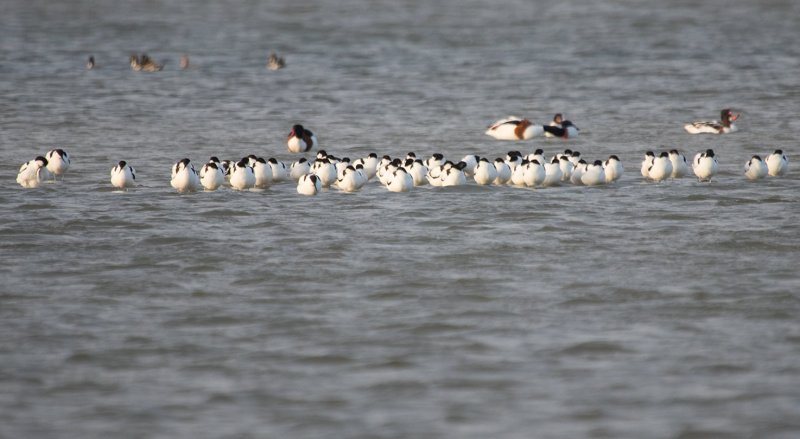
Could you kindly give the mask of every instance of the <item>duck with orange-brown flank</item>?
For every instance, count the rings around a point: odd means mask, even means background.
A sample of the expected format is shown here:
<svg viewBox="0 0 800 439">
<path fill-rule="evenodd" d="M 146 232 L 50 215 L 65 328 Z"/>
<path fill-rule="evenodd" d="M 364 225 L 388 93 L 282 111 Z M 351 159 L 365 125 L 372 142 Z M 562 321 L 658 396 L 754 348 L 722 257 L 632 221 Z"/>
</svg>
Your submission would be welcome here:
<svg viewBox="0 0 800 439">
<path fill-rule="evenodd" d="M 531 120 L 510 116 L 499 120 L 490 125 L 485 134 L 500 140 L 528 140 L 534 137 L 540 136 L 544 134 L 544 127 L 541 125 L 534 125 Z"/>
</svg>

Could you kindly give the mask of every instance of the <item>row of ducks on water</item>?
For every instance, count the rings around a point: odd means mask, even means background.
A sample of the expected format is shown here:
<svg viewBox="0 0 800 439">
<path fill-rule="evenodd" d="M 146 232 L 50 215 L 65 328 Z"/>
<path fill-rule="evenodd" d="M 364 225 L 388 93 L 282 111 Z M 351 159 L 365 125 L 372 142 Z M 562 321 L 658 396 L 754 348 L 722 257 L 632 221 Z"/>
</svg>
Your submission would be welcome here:
<svg viewBox="0 0 800 439">
<path fill-rule="evenodd" d="M 156 72 L 161 71 L 166 63 L 164 62 L 160 63 L 155 61 L 146 54 L 132 54 L 129 59 L 130 68 L 135 71 L 150 72 Z M 270 70 L 274 71 L 283 68 L 286 64 L 285 59 L 274 52 L 271 52 L 268 57 L 266 67 Z M 185 53 L 180 56 L 179 65 L 181 70 L 186 70 L 189 66 L 189 56 Z M 86 65 L 86 69 L 91 70 L 97 67 L 94 55 L 89 55 Z"/>
<path fill-rule="evenodd" d="M 485 134 L 499 140 L 527 140 L 537 137 L 553 137 L 565 139 L 577 137 L 580 131 L 573 122 L 564 118 L 562 113 L 557 113 L 548 125 L 538 125 L 533 123 L 528 119 L 511 116 L 498 120 L 488 127 Z M 734 132 L 738 130 L 733 122 L 737 120 L 739 115 L 726 108 L 720 111 L 720 121 L 696 121 L 684 125 L 684 129 L 691 134 L 725 134 Z"/>
<path fill-rule="evenodd" d="M 465 185 L 470 177 L 479 185 L 507 185 L 534 187 L 548 187 L 569 183 L 575 185 L 594 186 L 613 183 L 623 175 L 624 168 L 618 156 L 612 155 L 605 161 L 595 160 L 590 163 L 583 159 L 579 151 L 566 150 L 547 159 L 540 148 L 533 153 L 525 155 L 518 151 L 509 151 L 505 158 L 490 159 L 469 154 L 456 162 L 447 160 L 442 154 L 435 154 L 424 160 L 417 158 L 415 153 L 409 152 L 405 158 L 393 158 L 387 155 L 380 158 L 374 153 L 354 161 L 329 155 L 321 149 L 312 162 L 303 157 L 288 166 L 275 158 L 265 159 L 252 154 L 237 161 L 223 160 L 213 157 L 197 171 L 188 157 L 177 162 L 171 168 L 171 186 L 179 192 L 191 192 L 199 190 L 214 191 L 226 184 L 235 190 L 265 189 L 273 184 L 292 179 L 297 182 L 297 192 L 306 195 L 314 195 L 326 187 L 335 187 L 344 192 L 356 192 L 374 178 L 392 192 L 406 192 L 426 184 L 438 187 Z M 22 165 L 16 180 L 22 187 L 35 188 L 47 181 L 63 176 L 70 165 L 69 154 L 62 149 L 55 149 Z M 657 155 L 649 150 L 641 164 L 641 176 L 657 182 L 687 176 L 690 166 L 684 155 L 674 149 Z M 788 159 L 782 150 L 776 150 L 764 160 L 754 155 L 745 165 L 745 177 L 752 180 L 768 176 L 784 176 L 788 171 Z M 712 149 L 695 154 L 691 164 L 692 171 L 700 181 L 710 181 L 717 172 L 718 160 Z M 121 161 L 110 171 L 110 182 L 115 188 L 126 189 L 136 186 L 136 171 L 127 161 Z"/>
</svg>

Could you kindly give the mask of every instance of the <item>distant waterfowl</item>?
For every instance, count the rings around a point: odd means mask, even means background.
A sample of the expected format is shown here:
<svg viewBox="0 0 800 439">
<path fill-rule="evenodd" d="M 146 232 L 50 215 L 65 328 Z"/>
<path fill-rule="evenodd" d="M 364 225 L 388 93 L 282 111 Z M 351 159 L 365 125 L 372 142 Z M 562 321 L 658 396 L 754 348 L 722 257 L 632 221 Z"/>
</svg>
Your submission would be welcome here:
<svg viewBox="0 0 800 439">
<path fill-rule="evenodd" d="M 135 170 L 125 160 L 121 161 L 111 169 L 110 176 L 110 181 L 113 187 L 121 189 L 126 189 L 135 186 Z"/>
<path fill-rule="evenodd" d="M 320 192 L 322 187 L 320 182 L 319 177 L 314 174 L 306 174 L 298 180 L 297 188 L 297 192 L 302 195 L 306 195 L 311 196 L 316 195 Z"/>
<path fill-rule="evenodd" d="M 36 188 L 40 186 L 42 182 L 50 179 L 51 175 L 47 168 L 48 162 L 46 158 L 38 155 L 36 158 L 23 164 L 20 168 L 16 179 L 17 183 L 26 188 Z"/>
<path fill-rule="evenodd" d="M 154 72 L 162 70 L 163 65 L 158 63 L 153 60 L 146 54 L 141 54 L 141 56 L 133 55 L 130 56 L 130 65 L 131 69 L 135 71 Z"/>
<path fill-rule="evenodd" d="M 172 170 L 171 186 L 181 193 L 196 191 L 200 185 L 199 177 L 195 169 L 188 158 L 184 158 L 173 165 Z"/>
<path fill-rule="evenodd" d="M 63 177 L 70 165 L 70 158 L 68 153 L 62 149 L 59 148 L 48 151 L 44 157 L 48 160 L 47 167 L 48 171 L 57 177 L 59 176 Z"/>
<path fill-rule="evenodd" d="M 275 52 L 270 52 L 267 63 L 267 68 L 272 71 L 275 71 L 285 67 L 286 63 L 283 57 L 279 57 Z"/>
<path fill-rule="evenodd" d="M 179 64 L 181 70 L 184 70 L 188 68 L 190 63 L 188 54 L 183 54 L 181 55 Z"/>
<path fill-rule="evenodd" d="M 578 136 L 579 130 L 572 122 L 568 120 L 564 120 L 561 124 L 561 126 L 544 126 L 542 127 L 545 133 L 549 133 L 553 137 L 565 139 L 573 138 Z"/>
<path fill-rule="evenodd" d="M 684 128 L 689 134 L 720 134 L 731 133 L 737 131 L 737 127 L 732 123 L 738 119 L 739 114 L 734 115 L 730 109 L 723 109 L 721 112 L 721 116 L 720 121 L 697 121 L 685 125 Z"/>
<path fill-rule="evenodd" d="M 303 125 L 295 124 L 290 132 L 288 136 L 287 145 L 289 152 L 294 153 L 309 152 L 313 147 L 318 146 L 316 137 L 311 131 L 304 128 Z"/>
<path fill-rule="evenodd" d="M 695 174 L 701 182 L 708 182 L 716 174 L 718 166 L 718 162 L 713 150 L 708 148 L 705 152 L 697 153 L 694 158 L 692 167 Z"/>
<path fill-rule="evenodd" d="M 624 172 L 624 168 L 619 158 L 615 155 L 611 155 L 604 163 L 603 165 L 605 176 L 606 183 L 611 183 L 619 180 Z"/>
<path fill-rule="evenodd" d="M 199 173 L 200 181 L 205 190 L 210 191 L 216 190 L 224 184 L 225 180 L 225 175 L 221 165 L 216 161 L 210 161 L 201 168 Z"/>
<path fill-rule="evenodd" d="M 768 167 L 766 163 L 762 160 L 760 156 L 755 155 L 744 165 L 745 173 L 745 177 L 749 180 L 757 180 L 765 177 L 768 173 Z"/>
<path fill-rule="evenodd" d="M 766 163 L 768 167 L 768 172 L 770 176 L 781 176 L 785 175 L 788 171 L 788 159 L 781 149 L 776 150 L 766 158 Z"/>
<path fill-rule="evenodd" d="M 669 150 L 669 158 L 671 162 L 672 166 L 672 171 L 671 178 L 682 178 L 688 174 L 688 163 L 684 155 L 675 149 Z"/>
<path fill-rule="evenodd" d="M 665 180 L 671 176 L 673 170 L 671 161 L 668 152 L 661 152 L 659 156 L 655 158 L 648 171 L 648 177 L 652 180 L 658 182 Z"/>
<path fill-rule="evenodd" d="M 93 56 L 89 56 L 86 65 L 86 70 L 91 70 L 95 68 L 95 60 Z"/>
<path fill-rule="evenodd" d="M 549 124 L 549 126 L 558 127 L 562 127 L 563 117 L 562 113 L 558 113 L 554 115 L 553 119 Z M 553 137 L 555 136 L 551 133 L 545 131 L 544 134 L 545 137 Z"/>
<path fill-rule="evenodd" d="M 510 116 L 499 120 L 489 126 L 485 134 L 499 140 L 528 140 L 536 136 L 540 136 L 544 133 L 544 129 L 542 125 L 534 125 L 529 119 L 522 119 L 514 116 Z"/>
</svg>

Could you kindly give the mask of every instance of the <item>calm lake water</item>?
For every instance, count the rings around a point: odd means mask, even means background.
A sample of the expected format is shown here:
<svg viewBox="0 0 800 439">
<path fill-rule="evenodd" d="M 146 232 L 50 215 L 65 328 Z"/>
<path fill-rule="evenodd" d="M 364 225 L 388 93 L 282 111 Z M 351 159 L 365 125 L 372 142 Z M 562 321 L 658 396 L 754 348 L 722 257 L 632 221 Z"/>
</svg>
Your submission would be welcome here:
<svg viewBox="0 0 800 439">
<path fill-rule="evenodd" d="M 800 3 L 788 1 L 601 2 L 455 1 L 220 2 L 162 1 L 102 2 L 7 0 L 0 16 L 0 387 L 0 438 L 676 438 L 795 438 L 800 436 L 800 187 L 796 162 L 800 124 Z M 391 194 L 374 181 L 355 195 L 330 191 L 302 198 L 288 182 L 262 192 L 176 194 L 169 185 L 169 166 L 185 156 L 200 165 L 209 157 L 238 158 L 251 153 L 291 161 L 284 139 L 293 123 L 303 123 L 317 134 L 324 149 L 339 156 L 441 152 L 455 160 L 470 152 L 494 159 L 513 149 L 554 153 L 569 147 L 594 160 L 618 154 L 627 171 L 619 183 L 599 188 L 565 186 L 538 190 L 498 187 L 420 188 L 407 194 Z M 720 159 L 720 172 L 708 185 L 689 178 L 654 184 L 642 180 L 638 167 L 645 151 L 675 148 L 688 155 L 712 147 Z M 488 124 L 510 113 L 544 123 L 561 111 L 582 129 L 579 139 L 500 142 L 482 134 Z M 20 164 L 56 146 L 66 149 L 74 162 L 63 182 L 25 191 L 13 181 Z M 791 173 L 784 178 L 747 182 L 742 167 L 752 154 L 766 155 L 779 147 L 788 153 Z M 690 137 L 681 126 L 691 120 L 716 118 L 725 106 L 741 113 L 738 134 Z M 111 191 L 107 172 L 123 158 L 135 166 L 141 186 L 126 193 Z M 126 62 L 133 52 L 146 52 L 167 66 L 158 74 L 133 73 Z M 273 73 L 264 67 L 270 49 L 286 56 L 287 68 Z M 180 53 L 190 54 L 190 69 L 178 70 Z M 90 53 L 98 68 L 83 69 Z"/>
</svg>

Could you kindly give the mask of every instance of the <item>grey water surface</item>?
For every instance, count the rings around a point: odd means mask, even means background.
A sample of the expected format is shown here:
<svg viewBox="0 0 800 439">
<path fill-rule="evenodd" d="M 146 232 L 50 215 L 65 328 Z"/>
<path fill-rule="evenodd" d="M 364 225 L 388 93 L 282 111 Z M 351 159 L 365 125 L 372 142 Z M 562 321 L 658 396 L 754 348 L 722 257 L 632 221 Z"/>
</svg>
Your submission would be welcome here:
<svg viewBox="0 0 800 439">
<path fill-rule="evenodd" d="M 0 21 L 0 438 L 800 438 L 800 194 L 797 133 L 800 129 L 800 3 L 792 1 L 450 1 L 386 0 L 193 2 L 187 0 L 122 2 L 5 0 Z M 199 166 L 211 155 L 235 159 L 251 153 L 291 162 L 284 140 L 294 122 L 312 129 L 327 152 L 356 159 L 369 153 L 503 157 L 508 150 L 578 150 L 590 160 L 619 155 L 627 172 L 617 184 L 595 188 L 565 186 L 537 190 L 500 187 L 419 188 L 407 194 L 390 193 L 374 181 L 354 195 L 328 190 L 316 197 L 299 196 L 290 182 L 263 191 L 176 194 L 169 184 L 169 167 L 186 156 Z M 645 151 L 675 148 L 692 155 L 712 147 L 720 159 L 720 173 L 708 184 L 689 177 L 656 184 L 642 180 L 638 167 Z M 484 135 L 487 124 L 511 113 L 545 123 L 558 111 L 582 129 L 578 139 L 501 142 Z M 58 145 L 70 152 L 73 164 L 63 181 L 26 191 L 14 182 L 19 165 Z M 790 157 L 789 175 L 749 183 L 742 167 L 752 154 L 766 155 L 779 147 Z M 694 119 L 715 119 L 726 106 L 741 114 L 738 134 L 690 137 L 681 127 Z M 137 168 L 140 186 L 125 193 L 111 190 L 108 170 L 123 158 Z M 139 51 L 167 64 L 161 73 L 131 72 L 127 56 Z M 287 68 L 273 73 L 264 68 L 270 49 L 286 57 Z M 180 54 L 190 55 L 190 69 L 178 70 Z M 98 62 L 94 71 L 83 68 L 89 54 Z"/>
</svg>

